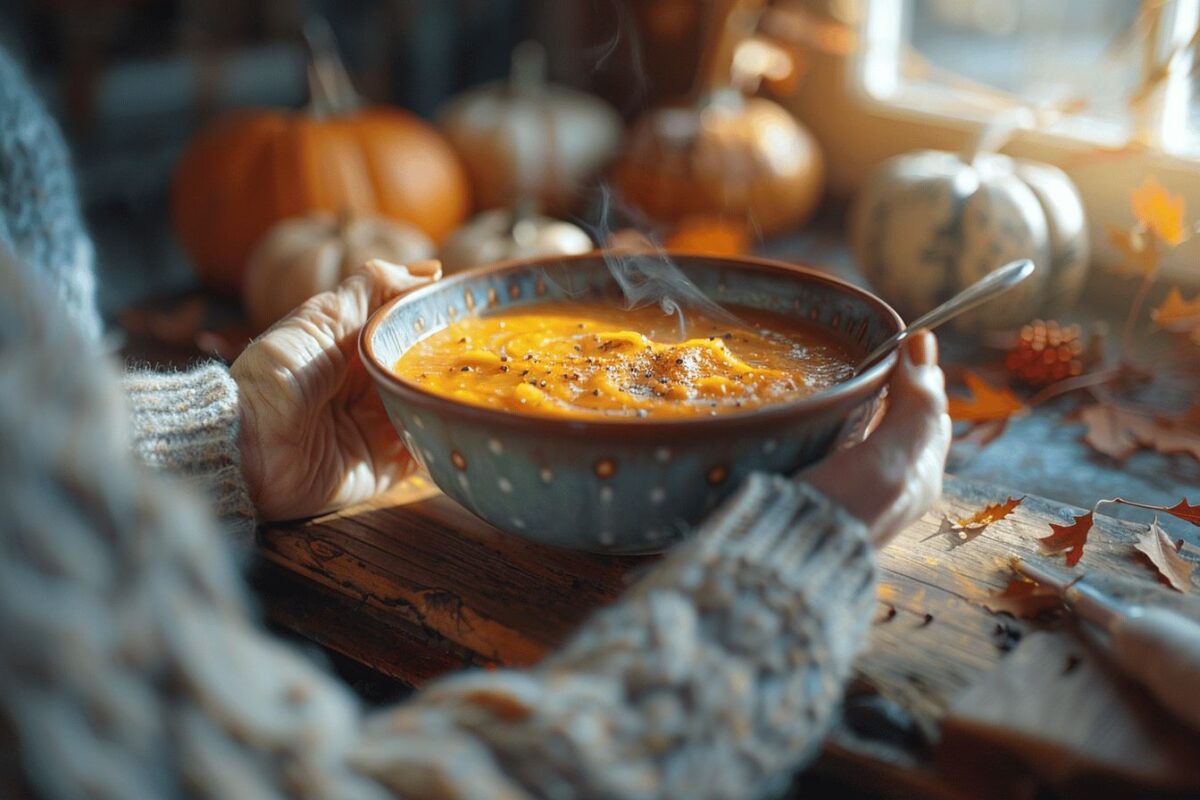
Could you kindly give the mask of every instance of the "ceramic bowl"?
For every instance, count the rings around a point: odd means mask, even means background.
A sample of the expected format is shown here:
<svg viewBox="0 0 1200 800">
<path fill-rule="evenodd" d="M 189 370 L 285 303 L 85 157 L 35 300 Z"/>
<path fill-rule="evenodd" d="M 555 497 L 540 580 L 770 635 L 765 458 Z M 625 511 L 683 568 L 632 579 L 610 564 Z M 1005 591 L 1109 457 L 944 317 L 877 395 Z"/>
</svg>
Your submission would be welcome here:
<svg viewBox="0 0 1200 800">
<path fill-rule="evenodd" d="M 607 553 L 661 552 L 728 495 L 753 471 L 789 472 L 813 462 L 843 444 L 860 440 L 878 404 L 896 355 L 836 386 L 806 398 L 719 416 L 663 420 L 631 418 L 572 420 L 524 415 L 465 404 L 432 393 L 395 375 L 392 367 L 409 346 L 458 319 L 495 310 L 584 296 L 620 303 L 621 296 L 601 254 L 502 263 L 462 273 L 400 297 L 380 309 L 365 326 L 360 341 L 361 356 L 401 437 L 440 489 L 481 518 L 510 533 L 546 544 Z M 901 318 L 872 294 L 813 270 L 755 259 L 732 259 L 680 254 L 672 259 L 706 295 L 721 302 L 797 316 L 832 331 L 865 353 L 902 327 Z"/>
</svg>

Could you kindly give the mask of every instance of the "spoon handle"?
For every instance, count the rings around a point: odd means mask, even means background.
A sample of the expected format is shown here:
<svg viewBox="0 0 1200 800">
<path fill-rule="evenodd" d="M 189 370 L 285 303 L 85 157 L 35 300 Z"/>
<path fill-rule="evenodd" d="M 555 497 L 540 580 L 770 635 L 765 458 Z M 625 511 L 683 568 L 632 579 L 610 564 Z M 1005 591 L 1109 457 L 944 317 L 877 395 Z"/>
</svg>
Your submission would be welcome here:
<svg viewBox="0 0 1200 800">
<path fill-rule="evenodd" d="M 1034 262 L 1028 259 L 1021 259 L 1009 263 L 993 271 L 964 290 L 925 314 L 886 340 L 868 354 L 858 365 L 855 373 L 860 373 L 881 360 L 913 333 L 922 329 L 931 330 L 962 313 L 975 307 L 997 295 L 1014 287 L 1034 272 Z"/>
</svg>

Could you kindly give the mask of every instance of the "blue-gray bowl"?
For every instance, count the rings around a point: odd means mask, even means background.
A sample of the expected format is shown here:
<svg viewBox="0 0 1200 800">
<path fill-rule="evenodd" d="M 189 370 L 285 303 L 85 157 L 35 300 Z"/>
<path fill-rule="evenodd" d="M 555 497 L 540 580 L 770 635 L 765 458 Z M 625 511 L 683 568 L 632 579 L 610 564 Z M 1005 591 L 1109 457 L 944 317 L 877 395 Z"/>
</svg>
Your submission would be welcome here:
<svg viewBox="0 0 1200 800">
<path fill-rule="evenodd" d="M 584 296 L 619 299 L 620 293 L 600 253 L 497 264 L 456 275 L 390 302 L 373 315 L 360 337 L 360 353 L 391 419 L 409 449 L 442 491 L 488 522 L 507 532 L 546 544 L 605 553 L 646 553 L 664 550 L 736 488 L 751 471 L 789 472 L 814 462 L 841 445 L 860 440 L 877 406 L 897 356 L 893 355 L 861 374 L 809 397 L 719 416 L 662 420 L 624 417 L 574 420 L 517 414 L 450 400 L 399 378 L 391 369 L 404 352 L 421 339 L 455 321 L 499 309 Z M 702 291 L 717 301 L 801 317 L 831 331 L 864 354 L 903 326 L 900 317 L 880 299 L 845 282 L 806 268 L 755 259 L 676 254 L 671 258 Z"/>
</svg>

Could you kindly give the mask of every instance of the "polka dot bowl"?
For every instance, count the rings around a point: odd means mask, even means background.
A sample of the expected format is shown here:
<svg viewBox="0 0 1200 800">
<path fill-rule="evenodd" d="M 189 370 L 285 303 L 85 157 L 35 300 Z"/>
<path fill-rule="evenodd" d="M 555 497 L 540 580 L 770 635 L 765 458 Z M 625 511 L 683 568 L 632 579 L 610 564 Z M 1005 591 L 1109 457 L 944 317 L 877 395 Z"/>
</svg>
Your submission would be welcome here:
<svg viewBox="0 0 1200 800">
<path fill-rule="evenodd" d="M 470 405 L 439 396 L 395 376 L 392 367 L 409 346 L 458 319 L 501 309 L 578 297 L 621 299 L 602 254 L 592 254 L 496 264 L 454 276 L 390 302 L 374 315 L 360 336 L 360 354 L 403 441 L 442 491 L 497 528 L 541 543 L 606 553 L 649 553 L 665 549 L 722 500 L 752 471 L 789 472 L 814 462 L 838 446 L 860 440 L 878 405 L 896 355 L 863 373 L 811 397 L 718 416 L 661 420 L 624 417 L 573 420 L 525 415 Z M 708 296 L 720 302 L 799 316 L 830 330 L 865 353 L 903 326 L 897 314 L 874 295 L 813 270 L 768 261 L 673 254 L 676 265 Z"/>
</svg>

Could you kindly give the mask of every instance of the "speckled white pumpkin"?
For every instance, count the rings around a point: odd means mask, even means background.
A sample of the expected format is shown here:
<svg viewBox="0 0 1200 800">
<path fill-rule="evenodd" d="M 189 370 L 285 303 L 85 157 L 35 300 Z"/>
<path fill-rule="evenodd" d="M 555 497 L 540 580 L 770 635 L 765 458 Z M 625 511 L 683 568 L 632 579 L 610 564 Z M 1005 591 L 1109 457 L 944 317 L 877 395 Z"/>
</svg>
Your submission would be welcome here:
<svg viewBox="0 0 1200 800">
<path fill-rule="evenodd" d="M 956 153 L 918 150 L 889 160 L 878 168 L 860 193 L 851 214 L 850 238 L 856 260 L 873 287 L 906 318 L 914 318 L 1008 261 L 1019 258 L 1033 258 L 1038 271 L 1021 286 L 955 321 L 960 332 L 1018 326 L 1037 316 L 1058 316 L 1073 305 L 1082 287 L 1088 265 L 1088 239 L 1086 219 L 1080 195 L 1067 175 L 1055 167 L 987 152 L 968 162 Z"/>
</svg>

